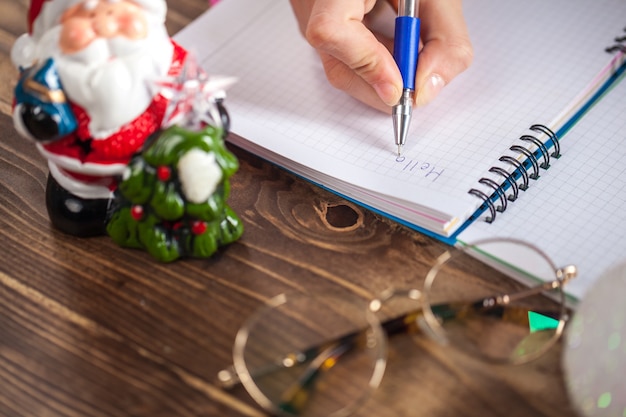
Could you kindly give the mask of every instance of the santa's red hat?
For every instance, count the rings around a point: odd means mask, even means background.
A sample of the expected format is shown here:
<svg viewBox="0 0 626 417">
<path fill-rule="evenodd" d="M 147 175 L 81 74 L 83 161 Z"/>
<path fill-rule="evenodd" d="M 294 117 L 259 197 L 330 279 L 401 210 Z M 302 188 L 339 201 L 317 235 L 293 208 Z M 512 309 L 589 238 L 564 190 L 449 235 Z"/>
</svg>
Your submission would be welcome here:
<svg viewBox="0 0 626 417">
<path fill-rule="evenodd" d="M 75 5 L 82 3 L 89 5 L 89 3 L 95 3 L 99 0 L 31 0 L 28 12 L 28 33 L 21 36 L 12 49 L 12 58 L 14 63 L 19 66 L 27 66 L 31 54 L 44 33 L 58 25 L 63 14 L 66 10 Z M 165 0 L 133 0 L 133 2 L 146 10 L 151 17 L 161 22 L 165 21 L 167 5 Z M 100 0 L 103 1 L 127 1 L 125 0 Z"/>
<path fill-rule="evenodd" d="M 60 19 L 64 11 L 76 4 L 80 3 L 84 0 L 32 0 L 30 6 L 28 13 L 28 32 L 34 39 L 38 39 L 42 36 L 44 32 L 59 24 Z"/>
</svg>

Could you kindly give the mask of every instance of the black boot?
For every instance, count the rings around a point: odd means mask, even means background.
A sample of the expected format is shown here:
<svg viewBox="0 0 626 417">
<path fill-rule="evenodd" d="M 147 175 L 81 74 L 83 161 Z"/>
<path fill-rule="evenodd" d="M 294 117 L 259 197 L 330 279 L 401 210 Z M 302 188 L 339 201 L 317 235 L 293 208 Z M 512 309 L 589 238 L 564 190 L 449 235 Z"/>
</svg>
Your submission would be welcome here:
<svg viewBox="0 0 626 417">
<path fill-rule="evenodd" d="M 106 234 L 106 226 L 107 212 L 110 201 L 109 199 L 85 199 L 74 195 L 59 185 L 52 175 L 48 175 L 46 194 L 46 204 L 49 217 L 54 227 L 62 232 L 79 237 L 86 237 L 102 235 Z"/>
</svg>

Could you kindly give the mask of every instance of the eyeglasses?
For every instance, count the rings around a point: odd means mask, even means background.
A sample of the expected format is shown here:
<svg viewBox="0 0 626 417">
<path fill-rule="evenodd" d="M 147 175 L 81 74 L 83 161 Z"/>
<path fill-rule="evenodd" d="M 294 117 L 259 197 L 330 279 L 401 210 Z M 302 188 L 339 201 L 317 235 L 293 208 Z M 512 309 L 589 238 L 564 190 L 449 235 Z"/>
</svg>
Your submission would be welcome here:
<svg viewBox="0 0 626 417">
<path fill-rule="evenodd" d="M 390 289 L 368 303 L 352 297 L 336 295 L 282 294 L 270 300 L 245 322 L 237 334 L 233 350 L 233 366 L 218 373 L 218 382 L 226 389 L 242 384 L 256 402 L 272 414 L 282 416 L 347 416 L 365 402 L 381 382 L 387 362 L 387 339 L 400 334 L 431 338 L 440 343 L 457 347 L 470 354 L 492 362 L 516 364 L 530 361 L 544 354 L 561 336 L 568 316 L 563 286 L 578 273 L 574 265 L 559 268 L 537 247 L 519 240 L 486 240 L 461 248 L 450 249 L 441 255 L 427 274 L 422 289 Z M 492 282 L 486 281 L 486 277 L 493 276 L 493 266 L 503 267 L 518 276 L 518 280 L 502 279 Z M 464 253 L 481 259 L 485 262 L 468 270 L 468 257 Z M 515 269 L 506 259 L 514 259 L 516 265 L 524 264 L 524 269 Z"/>
</svg>

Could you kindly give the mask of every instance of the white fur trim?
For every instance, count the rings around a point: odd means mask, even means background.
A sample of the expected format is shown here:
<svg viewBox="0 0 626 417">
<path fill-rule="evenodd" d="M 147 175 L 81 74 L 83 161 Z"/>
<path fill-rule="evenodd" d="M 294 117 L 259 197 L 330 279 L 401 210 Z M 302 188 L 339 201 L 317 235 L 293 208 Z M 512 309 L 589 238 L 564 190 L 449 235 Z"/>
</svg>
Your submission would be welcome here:
<svg viewBox="0 0 626 417">
<path fill-rule="evenodd" d="M 223 175 L 221 168 L 217 162 L 214 152 L 208 152 L 198 149 L 193 149 L 184 154 L 180 159 L 177 165 L 178 173 L 183 191 L 187 199 L 193 203 L 199 204 L 207 201 L 209 197 L 213 194 Z"/>
<path fill-rule="evenodd" d="M 37 147 L 40 152 L 50 163 L 58 166 L 68 171 L 93 176 L 99 176 L 103 177 L 121 175 L 124 171 L 126 164 L 119 163 L 113 164 L 84 163 L 76 159 L 48 152 L 40 143 L 37 143 Z"/>
<path fill-rule="evenodd" d="M 57 165 L 50 161 L 48 164 L 50 173 L 59 184 L 63 188 L 78 197 L 88 199 L 108 199 L 113 198 L 113 192 L 107 187 L 99 185 L 87 184 L 66 175 Z"/>
<path fill-rule="evenodd" d="M 11 50 L 11 60 L 14 66 L 17 67 L 28 68 L 36 61 L 36 43 L 29 34 L 25 33 L 18 37 L 14 43 Z"/>
</svg>

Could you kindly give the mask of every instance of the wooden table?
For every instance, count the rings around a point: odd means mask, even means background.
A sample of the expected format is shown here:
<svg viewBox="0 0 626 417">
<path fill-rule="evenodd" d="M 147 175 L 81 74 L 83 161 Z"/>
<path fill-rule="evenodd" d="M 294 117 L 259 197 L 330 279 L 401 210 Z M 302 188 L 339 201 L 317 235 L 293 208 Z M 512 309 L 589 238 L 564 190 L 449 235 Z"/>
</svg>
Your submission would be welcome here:
<svg viewBox="0 0 626 417">
<path fill-rule="evenodd" d="M 26 30 L 27 0 L 0 0 L 0 229 L 0 416 L 53 417 L 147 416 L 151 417 L 250 416 L 265 415 L 242 388 L 224 392 L 215 382 L 216 372 L 231 363 L 234 335 L 247 316 L 269 298 L 284 291 L 350 291 L 362 298 L 372 297 L 389 286 L 419 285 L 436 257 L 448 247 L 350 203 L 234 147 L 242 166 L 233 178 L 230 204 L 245 222 L 245 236 L 209 260 L 188 260 L 161 265 L 144 252 L 119 248 L 107 237 L 80 239 L 65 235 L 50 228 L 44 204 L 44 187 L 48 168 L 31 143 L 17 136 L 10 118 L 12 91 L 17 74 L 8 57 L 15 38 Z M 561 343 L 536 362 L 516 367 L 488 365 L 425 340 L 417 355 L 412 342 L 390 343 L 390 361 L 381 387 L 357 415 L 398 416 L 573 416 L 567 397 L 560 363 Z M 172 35 L 207 8 L 206 0 L 170 0 L 168 26 Z"/>
</svg>

